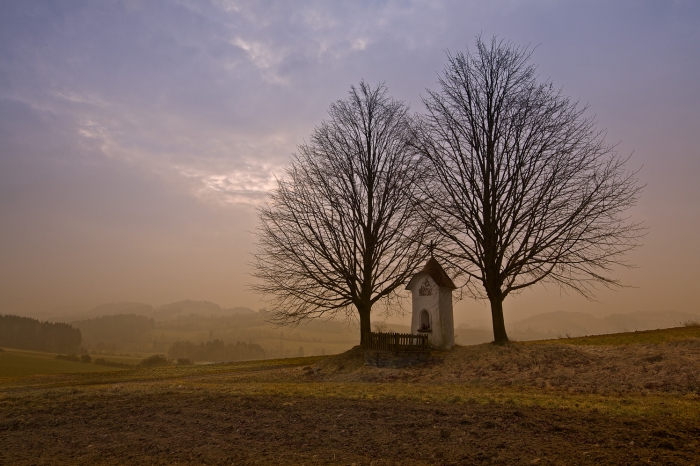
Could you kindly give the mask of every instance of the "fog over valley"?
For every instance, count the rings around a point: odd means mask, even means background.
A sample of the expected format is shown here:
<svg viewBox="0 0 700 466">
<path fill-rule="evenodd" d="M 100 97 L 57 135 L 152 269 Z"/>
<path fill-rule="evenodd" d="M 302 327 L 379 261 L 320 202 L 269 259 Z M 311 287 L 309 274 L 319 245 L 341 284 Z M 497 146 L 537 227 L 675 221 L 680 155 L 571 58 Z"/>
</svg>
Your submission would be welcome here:
<svg viewBox="0 0 700 466">
<path fill-rule="evenodd" d="M 245 307 L 224 308 L 213 302 L 187 300 L 158 306 L 142 303 L 127 302 L 103 304 L 82 312 L 54 314 L 47 320 L 68 323 L 82 333 L 82 349 L 93 355 L 130 355 L 138 358 L 157 353 L 167 354 L 173 359 L 188 356 L 196 362 L 210 362 L 247 359 L 257 359 L 334 354 L 347 350 L 359 343 L 357 322 L 315 320 L 293 327 L 278 327 L 267 323 L 267 308 L 255 310 Z M 570 338 L 589 335 L 641 331 L 682 326 L 686 323 L 700 320 L 700 314 L 670 311 L 662 312 L 637 312 L 596 317 L 588 313 L 556 311 L 536 314 L 527 318 L 507 323 L 508 332 L 512 339 L 521 341 Z M 492 328 L 482 320 L 461 318 L 456 321 L 455 336 L 457 344 L 468 345 L 493 341 Z M 410 332 L 410 323 L 396 315 L 387 319 L 376 318 L 373 330 L 404 333 Z M 263 351 L 239 354 L 232 350 L 227 353 L 225 347 L 236 343 L 255 344 Z M 184 348 L 186 344 L 200 345 L 218 345 L 217 349 L 199 350 Z"/>
</svg>

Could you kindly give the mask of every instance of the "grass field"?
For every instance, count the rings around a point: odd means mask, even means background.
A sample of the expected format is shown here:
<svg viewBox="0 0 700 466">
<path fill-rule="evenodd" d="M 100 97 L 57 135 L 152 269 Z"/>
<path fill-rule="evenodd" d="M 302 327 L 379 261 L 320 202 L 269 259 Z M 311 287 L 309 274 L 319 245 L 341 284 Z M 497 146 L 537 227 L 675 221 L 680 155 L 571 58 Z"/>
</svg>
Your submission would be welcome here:
<svg viewBox="0 0 700 466">
<path fill-rule="evenodd" d="M 363 351 L 356 349 L 340 355 L 165 368 L 26 376 L 0 380 L 0 443 L 9 447 L 0 451 L 0 464 L 342 464 L 586 464 L 693 464 L 700 455 L 700 328 L 686 328 L 497 346 L 486 344 L 433 353 L 427 364 L 403 369 L 383 369 L 364 366 Z"/>
<path fill-rule="evenodd" d="M 359 343 L 359 330 L 355 328 L 345 328 L 341 325 L 335 325 L 328 329 L 302 325 L 294 328 L 276 328 L 269 324 L 263 323 L 252 325 L 248 322 L 243 326 L 238 325 L 234 318 L 208 321 L 200 318 L 195 322 L 159 322 L 157 328 L 142 335 L 140 341 L 126 346 L 120 346 L 113 350 L 144 353 L 149 351 L 164 353 L 177 341 L 189 341 L 197 344 L 219 338 L 226 343 L 249 342 L 259 344 L 266 352 L 269 358 L 292 357 L 298 354 L 299 348 L 303 348 L 305 356 L 336 354 L 348 350 Z M 95 342 L 88 342 L 91 349 L 96 349 Z"/>
<path fill-rule="evenodd" d="M 113 371 L 113 369 L 93 364 L 61 360 L 55 360 L 56 354 L 4 348 L 4 352 L 0 352 L 0 378 L 8 378 L 28 376 L 42 374 L 53 374 L 83 372 L 98 372 Z"/>
<path fill-rule="evenodd" d="M 93 360 L 99 358 L 103 358 L 109 361 L 133 365 L 137 365 L 145 358 L 158 353 L 138 353 L 138 356 L 127 356 L 116 354 L 106 354 L 93 353 L 91 356 Z"/>
</svg>

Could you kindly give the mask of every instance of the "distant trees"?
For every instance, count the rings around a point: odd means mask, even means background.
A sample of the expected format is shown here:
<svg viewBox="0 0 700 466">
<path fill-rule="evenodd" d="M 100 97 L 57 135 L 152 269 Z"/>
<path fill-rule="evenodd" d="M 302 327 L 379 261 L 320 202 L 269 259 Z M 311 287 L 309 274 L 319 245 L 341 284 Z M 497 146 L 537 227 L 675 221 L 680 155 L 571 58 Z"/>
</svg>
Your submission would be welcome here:
<svg viewBox="0 0 700 466">
<path fill-rule="evenodd" d="M 142 360 L 139 364 L 139 366 L 144 367 L 160 367 L 169 366 L 170 362 L 165 355 L 157 354 L 148 357 Z"/>
<path fill-rule="evenodd" d="M 489 45 L 478 38 L 475 53 L 448 54 L 448 64 L 439 79 L 440 91 L 430 91 L 424 101 L 427 112 L 414 140 L 416 149 L 429 164 L 431 177 L 423 186 L 423 193 L 430 201 L 423 203 L 423 212 L 442 238 L 438 245 L 440 255 L 467 278 L 466 288 L 475 298 L 486 298 L 490 300 L 495 342 L 508 341 L 503 318 L 503 300 L 509 295 L 537 283 L 552 283 L 590 297 L 596 285 L 613 287 L 621 284 L 609 274 L 616 265 L 625 265 L 622 256 L 637 246 L 642 229 L 639 224 L 628 220 L 627 211 L 636 203 L 640 190 L 634 174 L 625 170 L 626 159 L 618 156 L 613 146 L 604 142 L 604 132 L 596 129 L 594 120 L 584 115 L 586 109 L 562 94 L 549 82 L 538 82 L 534 65 L 528 64 L 531 52 L 494 38 Z"/>
<path fill-rule="evenodd" d="M 131 364 L 112 361 L 111 360 L 107 360 L 104 358 L 96 358 L 93 363 L 97 365 L 105 366 L 107 367 L 124 368 L 128 369 L 130 368 L 134 368 L 135 366 Z"/>
<path fill-rule="evenodd" d="M 279 180 L 269 202 L 259 210 L 258 250 L 253 263 L 253 275 L 259 280 L 252 287 L 271 301 L 269 320 L 281 324 L 294 324 L 306 319 L 341 315 L 347 318 L 359 317 L 361 338 L 371 330 L 370 318 L 374 305 L 381 301 L 388 303 L 397 289 L 403 286 L 426 256 L 421 246 L 427 232 L 414 205 L 422 172 L 410 144 L 412 121 L 406 105 L 389 97 L 385 85 L 372 88 L 362 81 L 358 87 L 351 87 L 348 98 L 330 105 L 329 118 L 313 131 L 309 142 L 301 145 L 284 179 Z"/>
<path fill-rule="evenodd" d="M 107 343 L 111 342 L 128 343 L 138 342 L 141 337 L 156 328 L 154 319 L 145 316 L 132 314 L 120 314 L 118 315 L 108 315 L 74 322 L 71 324 L 80 329 L 83 335 L 86 345 L 92 345 L 93 346 L 99 342 Z"/>
<path fill-rule="evenodd" d="M 189 359 L 195 361 L 205 361 L 220 362 L 265 359 L 265 352 L 259 344 L 240 342 L 226 344 L 222 341 L 217 339 L 197 345 L 188 341 L 183 341 L 175 342 L 168 351 L 168 357 L 171 359 Z"/>
<path fill-rule="evenodd" d="M 68 324 L 44 322 L 32 318 L 9 315 L 0 315 L 0 345 L 14 348 L 53 352 L 64 352 L 78 349 L 81 345 L 82 337 L 80 330 L 75 328 Z"/>
</svg>

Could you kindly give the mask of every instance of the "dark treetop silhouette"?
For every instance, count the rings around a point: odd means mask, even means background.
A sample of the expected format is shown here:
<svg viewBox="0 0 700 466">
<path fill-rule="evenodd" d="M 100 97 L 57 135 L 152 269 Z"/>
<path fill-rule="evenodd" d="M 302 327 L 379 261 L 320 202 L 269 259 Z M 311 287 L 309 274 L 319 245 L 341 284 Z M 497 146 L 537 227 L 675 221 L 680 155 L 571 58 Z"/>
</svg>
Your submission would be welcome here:
<svg viewBox="0 0 700 466">
<path fill-rule="evenodd" d="M 609 275 L 615 265 L 626 265 L 621 256 L 637 246 L 643 228 L 625 218 L 625 211 L 636 203 L 640 190 L 634 173 L 625 171 L 626 158 L 620 158 L 612 146 L 604 142 L 604 132 L 597 130 L 593 118 L 583 116 L 586 109 L 564 96 L 548 82 L 538 82 L 535 67 L 528 63 L 532 52 L 493 38 L 489 45 L 477 37 L 475 53 L 448 54 L 448 64 L 439 78 L 440 91 L 429 91 L 423 102 L 428 110 L 415 137 L 416 148 L 432 166 L 430 179 L 424 180 L 423 193 L 429 200 L 422 212 L 442 237 L 437 251 L 447 263 L 466 277 L 466 289 L 475 297 L 490 300 L 495 342 L 502 343 L 508 341 L 503 318 L 503 301 L 506 296 L 539 282 L 550 282 L 591 297 L 597 283 L 611 288 L 621 284 Z"/>
<path fill-rule="evenodd" d="M 331 104 L 329 118 L 314 129 L 309 142 L 300 146 L 285 179 L 280 180 L 268 203 L 259 210 L 260 220 L 258 249 L 253 264 L 253 275 L 260 280 L 251 287 L 271 300 L 271 321 L 280 324 L 294 324 L 306 319 L 342 315 L 351 319 L 359 315 L 361 338 L 371 330 L 370 316 L 373 306 L 380 301 L 389 306 L 398 288 L 403 286 L 425 258 L 426 250 L 420 246 L 426 234 L 414 204 L 423 170 L 417 169 L 415 153 L 410 150 L 411 122 L 406 105 L 389 97 L 383 84 L 373 89 L 362 81 L 358 88 L 352 86 L 348 98 Z"/>
<path fill-rule="evenodd" d="M 75 351 L 80 348 L 82 341 L 82 335 L 80 330 L 64 323 L 41 322 L 36 319 L 11 315 L 0 315 L 0 345 L 15 348 L 54 352 Z"/>
</svg>

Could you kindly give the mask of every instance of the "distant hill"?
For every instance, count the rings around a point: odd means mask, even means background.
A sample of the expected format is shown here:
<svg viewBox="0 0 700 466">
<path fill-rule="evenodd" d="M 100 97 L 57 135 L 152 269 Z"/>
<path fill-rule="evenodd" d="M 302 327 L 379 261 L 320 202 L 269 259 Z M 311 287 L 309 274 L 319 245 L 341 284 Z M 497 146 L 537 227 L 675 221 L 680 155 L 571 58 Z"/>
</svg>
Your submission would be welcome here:
<svg viewBox="0 0 700 466">
<path fill-rule="evenodd" d="M 117 314 L 119 315 L 103 316 L 72 322 L 72 325 L 77 328 L 82 332 L 84 342 L 86 346 L 100 348 L 116 343 L 132 343 L 136 342 L 145 334 L 155 329 L 155 323 L 153 319 L 145 316 L 132 314 Z"/>
<path fill-rule="evenodd" d="M 185 300 L 167 304 L 158 307 L 154 310 L 153 317 L 157 320 L 168 320 L 181 315 L 199 315 L 208 317 L 211 316 L 224 316 L 244 314 L 254 314 L 255 310 L 245 307 L 223 308 L 219 305 L 215 303 L 206 301 Z"/>
<path fill-rule="evenodd" d="M 158 319 L 168 319 L 180 315 L 198 314 L 201 315 L 222 314 L 222 308 L 216 303 L 205 301 L 184 300 L 177 302 L 171 303 L 160 306 L 154 311 L 154 317 Z"/>
<path fill-rule="evenodd" d="M 144 316 L 160 321 L 169 320 L 185 315 L 194 315 L 206 317 L 217 316 L 229 316 L 249 314 L 256 314 L 255 310 L 245 307 L 222 308 L 219 304 L 207 301 L 185 300 L 154 307 L 149 304 L 138 302 L 124 302 L 110 303 L 99 305 L 85 312 L 68 312 L 53 317 L 52 320 L 65 320 L 72 321 L 85 320 L 99 317 L 129 314 Z"/>
<path fill-rule="evenodd" d="M 252 309 L 247 307 L 235 307 L 231 308 L 225 309 L 228 313 L 235 315 L 242 314 L 252 314 L 256 312 Z"/>
<path fill-rule="evenodd" d="M 99 305 L 92 309 L 84 313 L 85 317 L 99 317 L 109 315 L 128 314 L 132 314 L 150 316 L 153 314 L 154 308 L 150 304 L 135 302 L 120 302 L 118 303 L 111 303 Z"/>
</svg>

